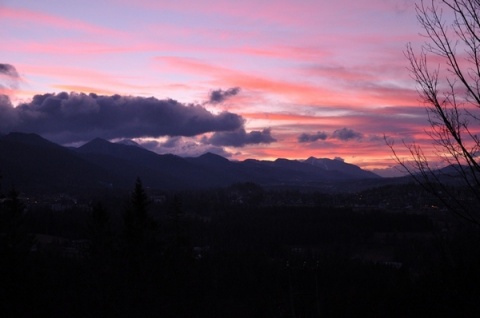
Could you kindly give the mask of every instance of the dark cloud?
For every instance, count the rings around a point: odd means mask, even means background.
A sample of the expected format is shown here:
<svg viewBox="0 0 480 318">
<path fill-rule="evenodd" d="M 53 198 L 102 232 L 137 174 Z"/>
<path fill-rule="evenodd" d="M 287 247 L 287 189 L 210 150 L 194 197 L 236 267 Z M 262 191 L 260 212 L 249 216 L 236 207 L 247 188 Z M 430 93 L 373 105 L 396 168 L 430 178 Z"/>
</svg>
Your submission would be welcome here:
<svg viewBox="0 0 480 318">
<path fill-rule="evenodd" d="M 10 105 L 5 104 L 0 107 L 0 112 L 10 114 L 5 122 L 3 115 L 0 125 L 0 132 L 7 132 L 12 130 L 37 133 L 56 142 L 64 143 L 89 140 L 96 137 L 108 139 L 121 138 L 131 138 L 169 136 L 193 136 L 208 132 L 216 132 L 233 131 L 243 128 L 244 120 L 240 115 L 224 111 L 216 116 L 199 105 L 184 104 L 171 99 L 161 100 L 152 97 L 148 98 L 115 95 L 107 96 L 93 94 L 63 93 L 36 95 L 30 103 L 22 104 L 14 108 Z"/>
<path fill-rule="evenodd" d="M 336 139 L 346 141 L 353 139 L 358 139 L 362 138 L 362 134 L 351 129 L 346 128 L 342 128 L 334 131 L 330 136 L 325 132 L 320 131 L 315 134 L 302 133 L 298 138 L 298 143 L 309 143 L 314 142 L 320 140 L 325 140 L 329 138 L 332 139 Z"/>
<path fill-rule="evenodd" d="M 17 120 L 15 109 L 11 103 L 11 102 L 8 96 L 0 94 L 0 134 L 3 133 L 11 131 L 13 127 L 13 125 Z"/>
<path fill-rule="evenodd" d="M 248 133 L 242 128 L 235 131 L 219 132 L 214 133 L 210 138 L 205 138 L 202 142 L 212 144 L 216 146 L 225 146 L 242 147 L 248 144 L 269 144 L 278 141 L 271 136 L 271 129 L 265 129 L 261 131 L 252 131 Z"/>
<path fill-rule="evenodd" d="M 362 134 L 351 129 L 346 128 L 342 128 L 334 131 L 331 137 L 332 138 L 341 140 L 346 141 L 353 139 L 358 139 L 362 137 Z"/>
<path fill-rule="evenodd" d="M 214 104 L 223 103 L 226 99 L 239 93 L 240 89 L 239 87 L 235 87 L 226 90 L 222 90 L 220 89 L 211 91 L 209 97 L 209 103 Z"/>
<path fill-rule="evenodd" d="M 6 88 L 13 89 L 17 89 L 20 79 L 20 77 L 16 69 L 13 65 L 2 63 L 0 63 L 0 81 L 0 89 Z"/>
<path fill-rule="evenodd" d="M 317 132 L 316 134 L 312 134 L 302 133 L 298 138 L 298 142 L 303 143 L 310 142 L 314 142 L 318 140 L 323 140 L 327 139 L 328 136 L 326 132 Z"/>
<path fill-rule="evenodd" d="M 0 63 L 0 74 L 3 74 L 11 78 L 15 79 L 19 79 L 19 75 L 16 69 L 13 65 L 8 64 Z"/>
</svg>

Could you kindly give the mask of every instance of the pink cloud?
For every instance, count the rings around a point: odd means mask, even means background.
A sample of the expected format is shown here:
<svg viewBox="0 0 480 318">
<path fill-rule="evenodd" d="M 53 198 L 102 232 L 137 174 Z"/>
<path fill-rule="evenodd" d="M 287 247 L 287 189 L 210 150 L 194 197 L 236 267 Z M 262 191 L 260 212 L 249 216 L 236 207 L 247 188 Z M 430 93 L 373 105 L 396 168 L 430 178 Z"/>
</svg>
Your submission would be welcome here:
<svg viewBox="0 0 480 318">
<path fill-rule="evenodd" d="M 0 6 L 0 19 L 7 19 L 13 21 L 18 24 L 32 23 L 61 29 L 74 30 L 87 33 L 100 34 L 110 36 L 114 36 L 118 37 L 126 35 L 125 34 L 116 30 L 111 29 L 100 26 L 87 23 L 80 20 L 76 20 L 68 19 L 53 15 L 26 9 L 15 8 L 4 6 Z"/>
<path fill-rule="evenodd" d="M 418 105 L 418 96 L 415 90 L 410 89 L 390 84 L 377 84 L 373 81 L 366 81 L 371 76 L 372 79 L 374 75 L 368 75 L 343 71 L 341 75 L 348 84 L 348 90 L 343 87 L 334 87 L 328 84 L 316 84 L 294 81 L 275 79 L 247 73 L 228 68 L 207 63 L 193 59 L 174 57 L 160 57 L 156 59 L 164 63 L 173 70 L 208 78 L 216 83 L 222 83 L 223 85 L 238 86 L 245 89 L 263 91 L 264 93 L 280 95 L 290 98 L 294 102 L 308 104 L 315 104 L 335 106 L 342 106 L 346 105 L 355 106 L 394 105 Z M 363 78 L 364 81 L 352 81 L 352 77 Z M 329 81 L 335 81 L 334 77 Z"/>
<path fill-rule="evenodd" d="M 46 91 L 34 91 L 34 94 L 42 94 L 46 92 L 59 91 L 74 91 L 78 90 L 87 93 L 94 92 L 110 94 L 126 94 L 141 95 L 140 92 L 151 90 L 153 87 L 143 82 L 137 84 L 134 77 L 129 78 L 125 75 L 121 76 L 98 70 L 94 70 L 77 66 L 49 65 L 41 65 L 19 64 L 18 68 L 23 73 L 28 74 L 29 77 L 39 77 L 48 79 L 48 87 Z M 29 85 L 29 81 L 25 84 Z"/>
<path fill-rule="evenodd" d="M 246 0 L 238 2 L 211 0 L 193 2 L 185 0 L 179 0 L 172 2 L 149 0 L 134 1 L 136 6 L 140 5 L 146 8 L 167 10 L 175 12 L 200 14 L 208 16 L 214 16 L 221 19 L 225 17 L 258 23 L 269 24 L 277 24 L 290 27 L 307 25 L 319 27 L 319 24 L 323 22 L 325 26 L 334 24 L 340 24 L 346 27 L 358 27 L 358 23 L 357 16 L 359 11 L 368 12 L 375 12 L 379 17 L 383 13 L 398 13 L 409 9 L 414 10 L 411 6 L 406 5 L 402 6 L 394 1 L 377 0 L 355 1 L 346 3 L 345 1 L 326 2 L 320 1 L 295 1 L 281 0 L 273 2 L 267 1 Z M 133 5 L 132 1 L 122 1 L 126 5 Z M 332 15 L 331 12 L 341 12 L 342 16 L 336 15 Z"/>
<path fill-rule="evenodd" d="M 13 39 L 9 41 L 9 45 L 3 51 L 13 52 L 36 53 L 47 55 L 112 55 L 130 53 L 163 51 L 164 50 L 177 50 L 182 49 L 181 47 L 169 44 L 162 44 L 142 42 L 130 43 L 130 45 L 123 43 L 107 43 L 103 41 L 98 41 L 90 40 L 90 41 L 75 39 L 58 39 L 42 41 L 34 41 L 26 42 Z M 182 50 L 187 51 L 193 49 L 186 47 Z M 82 60 L 77 61 L 82 63 Z"/>
<path fill-rule="evenodd" d="M 160 57 L 156 59 L 169 66 L 176 71 L 181 70 L 189 74 L 193 74 L 200 76 L 213 77 L 213 82 L 223 85 L 233 86 L 237 86 L 247 90 L 260 91 L 267 93 L 287 96 L 295 99 L 299 102 L 310 103 L 338 104 L 339 101 L 334 97 L 334 91 L 329 89 L 308 84 L 303 84 L 284 80 L 272 79 L 242 72 L 227 68 L 206 63 L 192 59 L 173 57 Z"/>
</svg>

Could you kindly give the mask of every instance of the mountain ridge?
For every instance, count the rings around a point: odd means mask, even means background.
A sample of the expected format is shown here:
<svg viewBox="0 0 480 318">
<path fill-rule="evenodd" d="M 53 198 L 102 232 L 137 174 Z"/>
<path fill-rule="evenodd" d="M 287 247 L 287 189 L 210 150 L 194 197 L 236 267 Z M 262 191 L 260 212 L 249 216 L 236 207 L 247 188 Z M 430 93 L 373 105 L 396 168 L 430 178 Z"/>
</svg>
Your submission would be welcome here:
<svg viewBox="0 0 480 318">
<path fill-rule="evenodd" d="M 345 163 L 340 160 L 311 157 L 305 160 L 293 160 L 282 158 L 272 161 L 249 159 L 241 161 L 232 161 L 218 154 L 206 153 L 197 157 L 182 157 L 171 154 L 159 154 L 133 144 L 115 143 L 98 137 L 77 148 L 67 148 L 49 141 L 36 134 L 13 133 L 0 137 L 0 162 L 2 169 L 10 170 L 9 175 L 20 174 L 23 178 L 18 179 L 19 186 L 59 186 L 74 186 L 85 188 L 98 185 L 91 179 L 101 179 L 101 184 L 109 184 L 121 188 L 133 182 L 133 178 L 140 177 L 148 187 L 173 190 L 203 188 L 227 186 L 238 182 L 253 182 L 263 186 L 307 186 L 325 182 L 341 182 L 365 179 L 381 179 L 381 177 L 354 165 Z M 60 182 L 62 178 L 53 176 L 65 176 L 69 182 Z M 22 150 L 13 151 L 14 147 Z M 42 159 L 36 161 L 35 156 Z M 326 164 L 328 169 L 323 168 Z"/>
</svg>

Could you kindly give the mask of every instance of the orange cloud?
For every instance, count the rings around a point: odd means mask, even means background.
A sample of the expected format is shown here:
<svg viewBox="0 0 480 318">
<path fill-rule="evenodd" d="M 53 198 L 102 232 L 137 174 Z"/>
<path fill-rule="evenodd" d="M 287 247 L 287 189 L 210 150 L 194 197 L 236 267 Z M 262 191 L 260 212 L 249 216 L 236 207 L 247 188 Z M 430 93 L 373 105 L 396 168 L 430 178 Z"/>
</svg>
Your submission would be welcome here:
<svg viewBox="0 0 480 318">
<path fill-rule="evenodd" d="M 116 92 L 108 90 L 109 89 L 103 89 L 96 87 L 89 86 L 71 85 L 60 84 L 58 85 L 52 85 L 52 87 L 56 88 L 62 91 L 71 92 L 84 93 L 88 94 L 89 93 L 93 93 L 101 95 L 112 95 L 116 94 Z"/>
</svg>

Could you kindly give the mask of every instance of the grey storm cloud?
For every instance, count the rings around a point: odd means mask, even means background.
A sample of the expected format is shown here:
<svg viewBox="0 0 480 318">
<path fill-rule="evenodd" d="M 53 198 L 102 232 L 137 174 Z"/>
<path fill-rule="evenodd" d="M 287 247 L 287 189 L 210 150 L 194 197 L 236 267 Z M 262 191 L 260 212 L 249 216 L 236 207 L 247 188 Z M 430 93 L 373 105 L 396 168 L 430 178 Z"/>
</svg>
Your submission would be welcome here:
<svg viewBox="0 0 480 318">
<path fill-rule="evenodd" d="M 244 126 L 244 119 L 239 115 L 228 112 L 213 114 L 200 105 L 184 104 L 171 99 L 161 100 L 152 97 L 148 98 L 116 95 L 111 96 L 77 93 L 63 93 L 35 95 L 30 103 L 24 103 L 14 108 L 8 100 L 0 100 L 0 113 L 2 117 L 0 124 L 0 132 L 17 131 L 37 133 L 53 141 L 63 143 L 86 141 L 96 137 L 108 139 L 171 136 L 193 136 L 208 132 L 236 131 Z"/>
<path fill-rule="evenodd" d="M 224 101 L 228 98 L 232 96 L 236 95 L 240 92 L 240 88 L 238 87 L 234 87 L 226 90 L 222 90 L 220 89 L 211 91 L 209 97 L 209 103 L 214 104 L 222 103 Z"/>
<path fill-rule="evenodd" d="M 298 142 L 303 143 L 310 142 L 314 142 L 318 140 L 323 140 L 327 139 L 328 136 L 326 132 L 317 132 L 316 134 L 312 134 L 302 133 L 298 138 Z"/>
<path fill-rule="evenodd" d="M 225 146 L 242 147 L 248 144 L 268 144 L 278 141 L 271 136 L 271 130 L 267 128 L 260 131 L 252 131 L 248 133 L 242 128 L 235 131 L 216 132 L 209 138 L 207 138 L 202 142 L 212 144 L 216 146 Z"/>
<path fill-rule="evenodd" d="M 343 141 L 347 141 L 353 139 L 358 139 L 362 137 L 362 134 L 351 129 L 346 128 L 342 128 L 342 129 L 335 130 L 332 135 L 331 138 L 338 139 Z"/>
</svg>

